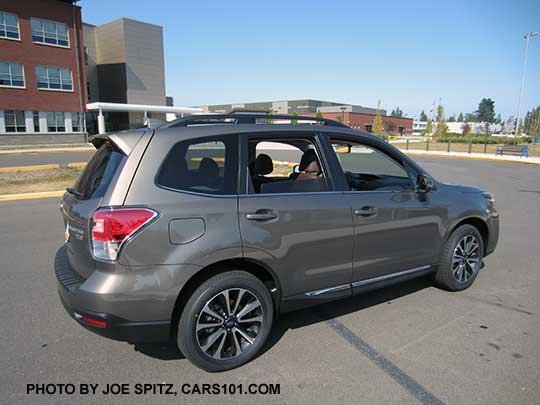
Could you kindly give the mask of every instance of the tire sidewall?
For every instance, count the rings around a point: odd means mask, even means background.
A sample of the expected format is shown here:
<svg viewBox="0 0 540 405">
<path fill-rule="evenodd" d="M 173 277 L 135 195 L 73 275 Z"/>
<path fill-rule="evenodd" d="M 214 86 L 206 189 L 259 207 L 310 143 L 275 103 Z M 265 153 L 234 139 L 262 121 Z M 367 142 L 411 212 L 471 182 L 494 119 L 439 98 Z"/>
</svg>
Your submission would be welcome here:
<svg viewBox="0 0 540 405">
<path fill-rule="evenodd" d="M 261 281 L 248 273 L 235 271 L 227 278 L 227 272 L 211 278 L 199 287 L 188 301 L 181 316 L 178 327 L 178 345 L 186 357 L 199 367 L 211 372 L 228 370 L 244 364 L 256 356 L 266 342 L 272 326 L 273 318 L 273 304 L 272 299 L 267 289 Z M 196 326 L 198 316 L 208 301 L 221 292 L 231 288 L 242 288 L 248 290 L 258 298 L 262 305 L 264 321 L 255 341 L 245 352 L 238 356 L 227 360 L 214 360 L 202 351 L 197 343 Z"/>
<path fill-rule="evenodd" d="M 484 241 L 481 235 L 475 227 L 471 225 L 463 225 L 453 232 L 449 240 L 449 248 L 445 255 L 444 262 L 445 269 L 444 270 L 448 272 L 448 279 L 450 282 L 450 287 L 454 290 L 462 290 L 470 287 L 475 280 L 483 264 Z M 477 270 L 472 275 L 465 283 L 460 283 L 455 277 L 453 273 L 452 266 L 453 253 L 459 241 L 467 235 L 471 235 L 475 237 L 479 244 L 479 249 L 481 253 L 479 256 L 479 261 Z"/>
</svg>

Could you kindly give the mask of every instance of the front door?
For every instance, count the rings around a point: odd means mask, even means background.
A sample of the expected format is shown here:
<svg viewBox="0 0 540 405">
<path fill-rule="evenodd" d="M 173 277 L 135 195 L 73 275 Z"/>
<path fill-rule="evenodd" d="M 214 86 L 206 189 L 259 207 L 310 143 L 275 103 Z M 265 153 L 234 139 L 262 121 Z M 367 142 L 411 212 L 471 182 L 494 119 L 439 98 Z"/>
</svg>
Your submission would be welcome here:
<svg viewBox="0 0 540 405">
<path fill-rule="evenodd" d="M 245 136 L 243 144 L 243 168 L 246 193 L 239 198 L 239 221 L 245 257 L 261 262 L 276 273 L 281 283 L 281 294 L 284 308 L 302 306 L 311 302 L 340 298 L 351 294 L 353 228 L 349 201 L 342 192 L 336 192 L 328 175 L 327 166 L 321 156 L 319 144 L 316 135 L 273 134 L 265 138 Z"/>
<path fill-rule="evenodd" d="M 387 276 L 402 275 L 429 270 L 429 266 L 434 263 L 441 241 L 440 208 L 431 204 L 425 194 L 416 192 L 411 177 L 402 162 L 375 147 L 360 143 L 331 139 L 337 157 L 349 190 L 346 193 L 352 208 L 354 224 L 353 287 L 358 287 L 377 281 L 383 281 Z"/>
</svg>

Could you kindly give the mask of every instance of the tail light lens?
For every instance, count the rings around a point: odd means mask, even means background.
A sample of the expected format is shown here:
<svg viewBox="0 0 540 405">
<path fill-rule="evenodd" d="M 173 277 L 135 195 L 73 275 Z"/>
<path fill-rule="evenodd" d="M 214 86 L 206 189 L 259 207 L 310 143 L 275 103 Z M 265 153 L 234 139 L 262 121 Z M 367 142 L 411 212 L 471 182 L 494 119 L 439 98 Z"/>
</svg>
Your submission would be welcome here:
<svg viewBox="0 0 540 405">
<path fill-rule="evenodd" d="M 157 212 L 147 208 L 118 208 L 114 209 L 99 209 L 93 214 L 92 241 L 93 254 L 95 258 L 113 261 L 117 259 L 118 253 L 123 243 L 132 236 L 145 225 L 157 217 Z"/>
</svg>

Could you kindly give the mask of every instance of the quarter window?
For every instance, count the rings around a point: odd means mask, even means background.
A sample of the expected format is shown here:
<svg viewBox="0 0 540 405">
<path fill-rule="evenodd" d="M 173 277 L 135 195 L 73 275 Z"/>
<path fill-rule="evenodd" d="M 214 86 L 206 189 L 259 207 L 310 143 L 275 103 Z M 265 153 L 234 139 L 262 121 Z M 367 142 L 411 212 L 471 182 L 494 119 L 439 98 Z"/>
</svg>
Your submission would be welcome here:
<svg viewBox="0 0 540 405">
<path fill-rule="evenodd" d="M 34 18 L 31 19 L 32 35 L 32 39 L 34 43 L 54 45 L 66 47 L 69 47 L 68 29 L 67 24 L 55 22 Z"/>
<path fill-rule="evenodd" d="M 335 151 L 348 184 L 351 191 L 401 191 L 412 190 L 413 187 L 407 172 L 402 165 L 382 152 L 369 146 L 361 144 L 335 141 L 332 145 Z"/>
<path fill-rule="evenodd" d="M 0 86 L 15 87 L 24 88 L 25 84 L 22 64 L 15 63 L 11 62 L 0 62 Z"/>
<path fill-rule="evenodd" d="M 37 87 L 41 89 L 64 90 L 69 91 L 73 90 L 72 77 L 71 70 L 64 68 L 60 67 L 46 66 L 39 66 L 39 64 L 36 68 L 37 83 Z"/>
<path fill-rule="evenodd" d="M 47 123 L 48 131 L 51 132 L 65 132 L 65 116 L 64 112 L 48 112 L 46 113 L 47 117 Z"/>
<path fill-rule="evenodd" d="M 226 195 L 237 194 L 237 177 L 238 172 L 237 161 L 238 138 L 232 137 L 215 137 L 202 140 L 191 140 L 177 143 L 170 151 L 158 175 L 157 183 L 162 186 L 173 189 L 207 194 Z"/>
<path fill-rule="evenodd" d="M 5 124 L 6 132 L 26 132 L 25 116 L 24 111 L 16 110 L 6 110 L 4 113 Z"/>
<path fill-rule="evenodd" d="M 17 15 L 10 13 L 0 12 L 0 38 L 15 39 L 20 39 L 18 19 Z"/>
</svg>

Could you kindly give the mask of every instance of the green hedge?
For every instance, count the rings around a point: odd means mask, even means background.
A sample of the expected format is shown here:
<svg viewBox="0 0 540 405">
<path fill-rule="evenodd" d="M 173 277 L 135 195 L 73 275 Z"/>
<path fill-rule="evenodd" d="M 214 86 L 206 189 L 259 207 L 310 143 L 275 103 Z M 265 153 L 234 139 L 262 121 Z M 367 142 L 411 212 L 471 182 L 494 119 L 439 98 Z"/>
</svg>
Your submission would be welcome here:
<svg viewBox="0 0 540 405">
<path fill-rule="evenodd" d="M 433 141 L 446 143 L 450 141 L 452 143 L 469 143 L 470 140 L 474 144 L 484 144 L 486 141 L 485 135 L 477 134 L 466 136 L 459 134 L 453 133 L 449 133 L 444 136 L 435 138 L 433 138 Z M 487 144 L 506 144 L 513 145 L 527 143 L 531 143 L 533 138 L 527 137 L 523 137 L 517 138 L 511 137 L 487 136 Z"/>
</svg>

